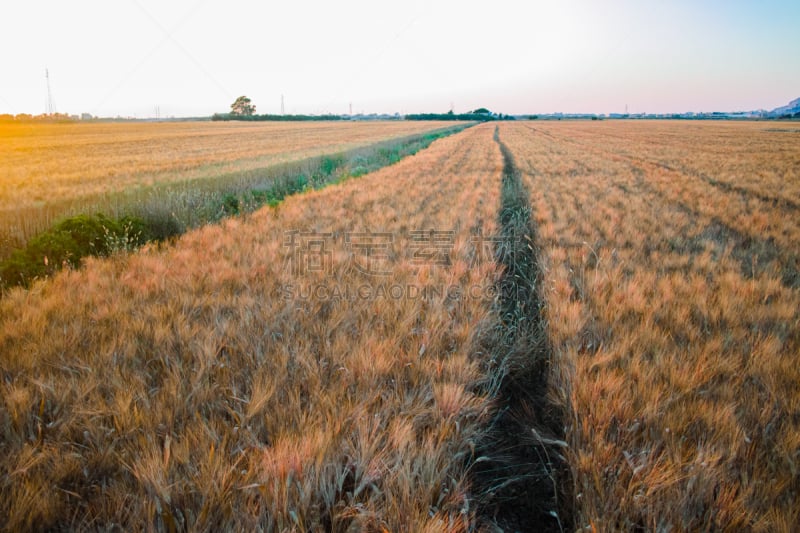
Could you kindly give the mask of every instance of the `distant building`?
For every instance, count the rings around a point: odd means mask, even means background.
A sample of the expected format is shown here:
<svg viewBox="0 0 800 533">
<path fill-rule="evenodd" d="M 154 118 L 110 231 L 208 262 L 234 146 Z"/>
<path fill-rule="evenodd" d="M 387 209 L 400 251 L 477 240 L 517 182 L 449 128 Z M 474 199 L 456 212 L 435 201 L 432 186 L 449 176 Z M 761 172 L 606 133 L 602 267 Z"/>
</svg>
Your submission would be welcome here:
<svg viewBox="0 0 800 533">
<path fill-rule="evenodd" d="M 92 120 L 94 117 L 89 113 L 82 113 L 80 117 L 81 120 Z"/>
</svg>

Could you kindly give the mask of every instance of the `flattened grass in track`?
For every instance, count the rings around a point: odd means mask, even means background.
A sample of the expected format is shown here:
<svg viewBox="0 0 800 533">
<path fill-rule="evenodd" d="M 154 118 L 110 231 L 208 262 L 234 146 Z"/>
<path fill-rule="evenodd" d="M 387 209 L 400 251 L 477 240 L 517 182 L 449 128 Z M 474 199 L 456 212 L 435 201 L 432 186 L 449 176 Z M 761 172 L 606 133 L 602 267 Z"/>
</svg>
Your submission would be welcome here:
<svg viewBox="0 0 800 533">
<path fill-rule="evenodd" d="M 488 371 L 497 376 L 496 407 L 489 431 L 480 449 L 481 460 L 474 465 L 475 488 L 481 496 L 480 513 L 484 520 L 505 530 L 522 531 L 561 531 L 570 525 L 569 497 L 562 494 L 568 472 L 562 454 L 565 445 L 560 411 L 549 404 L 547 398 L 551 353 L 542 314 L 541 283 L 543 275 L 540 269 L 535 223 L 531 215 L 530 194 L 514 161 L 514 156 L 501 139 L 499 125 L 495 130 L 494 139 L 503 157 L 503 173 L 499 219 L 499 238 L 496 244 L 497 261 L 504 269 L 498 284 L 499 298 L 496 303 L 497 322 L 482 339 L 482 348 L 498 366 Z"/>
</svg>

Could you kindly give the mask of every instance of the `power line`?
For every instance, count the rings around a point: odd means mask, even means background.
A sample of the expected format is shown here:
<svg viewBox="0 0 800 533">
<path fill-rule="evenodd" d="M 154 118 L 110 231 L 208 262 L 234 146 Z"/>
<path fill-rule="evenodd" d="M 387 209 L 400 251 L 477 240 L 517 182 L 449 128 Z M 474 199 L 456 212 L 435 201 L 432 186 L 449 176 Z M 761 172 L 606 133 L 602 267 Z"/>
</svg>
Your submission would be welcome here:
<svg viewBox="0 0 800 533">
<path fill-rule="evenodd" d="M 94 108 L 92 114 L 98 115 L 101 109 L 105 104 L 148 60 L 168 42 L 170 41 L 182 51 L 186 55 L 190 55 L 171 35 L 176 32 L 193 17 L 196 13 L 208 0 L 201 0 L 188 11 L 182 19 L 168 29 L 166 29 L 135 0 L 131 0 L 133 4 L 149 18 L 160 29 L 163 34 L 162 39 L 155 44 L 125 75 L 121 77 L 113 87 L 108 91 Z M 219 83 L 212 79 L 229 99 L 230 95 Z M 205 69 L 200 68 L 205 74 Z M 196 63 L 196 60 L 189 58 Z M 207 77 L 211 76 L 206 73 Z"/>
<path fill-rule="evenodd" d="M 230 93 L 214 76 L 210 74 L 200 62 L 173 36 L 173 31 L 169 30 L 162 25 L 160 21 L 153 16 L 138 0 L 131 0 L 150 21 L 161 30 L 167 40 L 171 41 L 184 55 L 188 59 L 196 66 L 199 71 L 205 75 L 207 79 L 217 86 L 218 89 L 230 99 L 232 97 Z"/>
<path fill-rule="evenodd" d="M 334 95 L 325 106 L 326 110 L 346 91 L 358 83 L 374 66 L 378 64 L 382 56 L 419 20 L 434 9 L 438 7 L 438 1 L 431 4 L 426 4 L 424 9 L 415 15 L 391 37 L 387 39 L 372 57 L 362 60 L 360 68 L 356 70 L 356 75 L 348 77 L 346 81 L 333 93 Z"/>
</svg>

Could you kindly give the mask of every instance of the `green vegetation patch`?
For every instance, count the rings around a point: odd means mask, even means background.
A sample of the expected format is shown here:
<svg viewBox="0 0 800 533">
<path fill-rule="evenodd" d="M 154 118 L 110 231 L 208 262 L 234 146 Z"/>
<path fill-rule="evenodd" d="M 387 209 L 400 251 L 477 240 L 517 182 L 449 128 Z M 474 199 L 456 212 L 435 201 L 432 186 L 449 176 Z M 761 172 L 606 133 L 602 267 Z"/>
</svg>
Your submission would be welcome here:
<svg viewBox="0 0 800 533">
<path fill-rule="evenodd" d="M 51 229 L 31 239 L 24 248 L 15 250 L 8 259 L 0 263 L 0 286 L 5 287 L 16 285 L 27 286 L 35 279 L 48 276 L 64 267 L 79 267 L 82 258 L 89 256 L 106 256 L 117 251 L 126 251 L 139 246 L 154 238 L 146 222 L 140 218 L 129 216 L 118 219 L 109 218 L 101 214 L 91 215 L 80 215 L 65 219 Z"/>
</svg>

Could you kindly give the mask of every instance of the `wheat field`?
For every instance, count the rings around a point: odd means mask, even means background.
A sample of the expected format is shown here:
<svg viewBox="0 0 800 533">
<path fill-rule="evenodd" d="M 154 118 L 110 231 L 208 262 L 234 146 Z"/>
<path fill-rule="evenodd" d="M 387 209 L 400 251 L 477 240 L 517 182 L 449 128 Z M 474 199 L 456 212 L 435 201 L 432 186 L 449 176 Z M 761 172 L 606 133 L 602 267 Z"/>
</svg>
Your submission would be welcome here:
<svg viewBox="0 0 800 533">
<path fill-rule="evenodd" d="M 0 525 L 8 531 L 52 529 L 335 531 L 659 530 L 792 531 L 800 521 L 800 275 L 800 133 L 768 122 L 627 121 L 511 121 L 473 126 L 383 169 L 318 190 L 289 197 L 281 204 L 189 232 L 171 244 L 86 261 L 83 267 L 5 294 L 0 302 Z M 320 137 L 296 141 L 301 152 L 342 141 L 336 125 L 310 126 Z M 360 140 L 410 133 L 400 123 L 359 130 Z M 230 164 L 261 157 L 256 141 Z M 536 477 L 554 493 L 546 496 L 529 478 Z M 511 237 L 524 246 L 508 254 Z M 532 508 L 554 516 L 545 522 Z"/>
<path fill-rule="evenodd" d="M 538 230 L 541 261 L 545 264 L 546 318 L 553 351 L 552 393 L 566 414 L 576 525 L 602 530 L 735 530 L 792 531 L 800 521 L 797 500 L 800 487 L 800 372 L 796 361 L 800 348 L 800 297 L 798 283 L 800 148 L 796 134 L 770 131 L 763 123 L 705 123 L 522 124 L 500 128 L 532 192 L 531 203 Z"/>
<path fill-rule="evenodd" d="M 429 122 L 337 122 L 267 123 L 218 122 L 110 123 L 24 124 L 0 123 L 0 211 L 13 210 L 36 204 L 110 193 L 162 183 L 210 177 L 223 173 L 262 168 L 279 163 L 307 158 L 322 154 L 338 152 L 392 138 L 430 130 L 443 125 Z"/>
<path fill-rule="evenodd" d="M 337 122 L 267 123 L 216 122 L 114 123 L 99 122 L 52 124 L 0 122 L 0 258 L 6 257 L 11 249 L 24 246 L 28 240 L 46 231 L 64 218 L 82 213 L 102 212 L 115 217 L 161 210 L 160 217 L 170 216 L 170 211 L 177 210 L 176 217 L 185 223 L 188 215 L 181 212 L 184 203 L 200 203 L 239 189 L 260 186 L 291 169 L 299 169 L 316 158 L 351 153 L 443 128 L 445 124 L 433 122 Z"/>
<path fill-rule="evenodd" d="M 468 287 L 493 279 L 497 270 L 491 254 L 486 258 L 470 243 L 470 229 L 494 232 L 501 164 L 488 128 L 477 128 L 434 143 L 430 149 L 368 176 L 287 200 L 281 207 L 188 233 L 174 247 L 89 262 L 79 271 L 66 272 L 28 291 L 14 290 L 0 302 L 0 347 L 3 373 L 1 422 L 3 447 L 0 513 L 8 530 L 120 525 L 124 528 L 268 530 L 352 529 L 449 531 L 469 528 L 474 516 L 465 467 L 490 407 L 473 349 L 480 325 L 490 317 L 486 300 L 444 293 L 425 299 L 381 297 L 379 286 Z M 394 246 L 376 267 L 391 274 L 378 279 L 357 269 L 343 244 L 347 232 L 370 232 L 396 235 Z M 330 268 L 323 271 L 285 268 L 293 250 L 284 246 L 291 232 L 330 233 Z M 453 249 L 448 268 L 415 264 L 406 242 L 411 231 L 432 229 L 449 233 Z M 356 290 L 369 286 L 375 294 L 349 299 L 303 298 L 304 292 L 320 284 Z"/>
</svg>

